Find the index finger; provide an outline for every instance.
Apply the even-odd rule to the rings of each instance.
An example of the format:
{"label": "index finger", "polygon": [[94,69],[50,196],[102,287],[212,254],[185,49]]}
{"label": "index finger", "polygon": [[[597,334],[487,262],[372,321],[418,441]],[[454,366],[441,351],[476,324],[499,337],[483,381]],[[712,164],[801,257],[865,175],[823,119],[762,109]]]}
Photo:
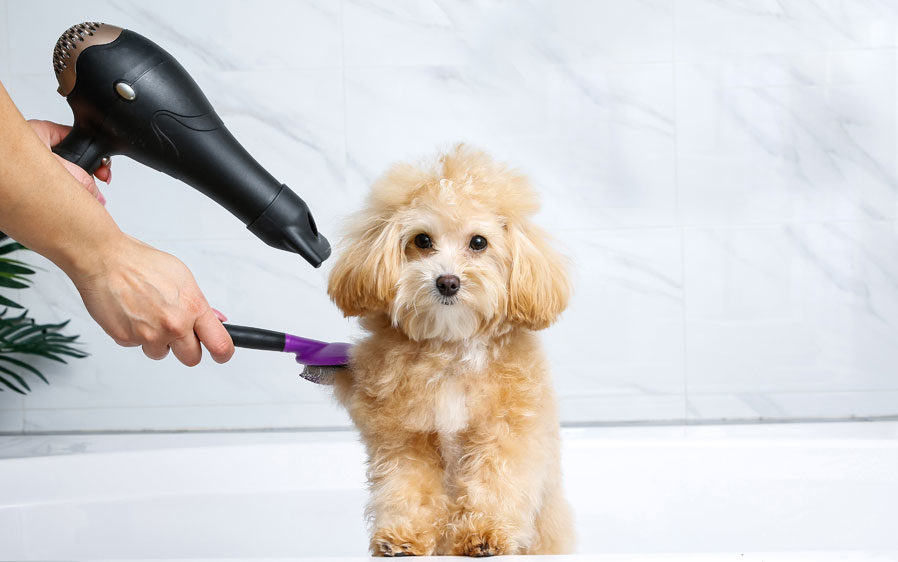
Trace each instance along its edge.
{"label": "index finger", "polygon": [[234,346],[230,336],[223,326],[221,321],[216,317],[211,308],[207,308],[203,314],[197,319],[194,325],[194,331],[199,339],[207,349],[214,360],[219,363],[227,362],[232,356],[234,352]]}

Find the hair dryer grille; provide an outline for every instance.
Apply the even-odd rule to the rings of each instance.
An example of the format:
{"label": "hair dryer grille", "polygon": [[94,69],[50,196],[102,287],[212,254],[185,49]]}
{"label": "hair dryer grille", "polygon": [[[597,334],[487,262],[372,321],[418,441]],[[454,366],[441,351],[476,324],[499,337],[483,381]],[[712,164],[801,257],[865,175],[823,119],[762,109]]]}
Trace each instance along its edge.
{"label": "hair dryer grille", "polygon": [[89,46],[108,43],[114,41],[121,33],[122,29],[99,22],[85,22],[73,26],[68,29],[60,36],[53,50],[53,65],[59,84],[59,93],[66,97],[71,91],[75,83],[75,66],[79,54]]}
{"label": "hair dryer grille", "polygon": [[83,42],[86,36],[93,36],[102,24],[98,22],[85,22],[71,27],[62,34],[55,46],[53,53],[53,65],[56,73],[58,74],[66,68],[66,59],[71,58],[70,51],[78,48],[78,42]]}

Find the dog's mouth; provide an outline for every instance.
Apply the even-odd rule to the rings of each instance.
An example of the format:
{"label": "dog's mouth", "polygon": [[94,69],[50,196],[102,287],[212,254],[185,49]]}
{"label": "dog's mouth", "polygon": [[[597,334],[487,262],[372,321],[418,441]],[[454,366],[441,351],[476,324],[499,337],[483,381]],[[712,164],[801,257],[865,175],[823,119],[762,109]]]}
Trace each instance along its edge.
{"label": "dog's mouth", "polygon": [[439,304],[444,305],[451,306],[457,304],[459,300],[457,296],[445,297],[447,296],[441,296],[439,299]]}

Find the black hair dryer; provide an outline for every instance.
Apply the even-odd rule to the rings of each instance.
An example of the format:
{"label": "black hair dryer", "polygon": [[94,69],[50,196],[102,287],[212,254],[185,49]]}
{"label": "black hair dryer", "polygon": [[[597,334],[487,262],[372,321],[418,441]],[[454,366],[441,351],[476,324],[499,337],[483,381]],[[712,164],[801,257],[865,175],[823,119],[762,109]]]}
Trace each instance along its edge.
{"label": "black hair dryer", "polygon": [[318,231],[309,209],[301,198],[267,172],[233,137],[194,80],[172,56],[154,43],[137,33],[102,23],[88,22],[71,27],[61,36],[54,49],[53,64],[59,84],[59,93],[67,98],[75,116],[72,132],[52,149],[55,153],[92,173],[111,155],[121,154],[184,182],[213,199],[242,221],[253,234],[272,247],[297,253],[317,268],[330,254],[330,244]]}

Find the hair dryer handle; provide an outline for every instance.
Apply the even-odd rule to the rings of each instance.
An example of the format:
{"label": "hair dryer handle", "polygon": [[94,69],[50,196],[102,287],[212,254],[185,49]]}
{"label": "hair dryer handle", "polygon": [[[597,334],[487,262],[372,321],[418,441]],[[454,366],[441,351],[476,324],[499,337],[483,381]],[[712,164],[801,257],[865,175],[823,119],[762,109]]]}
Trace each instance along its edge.
{"label": "hair dryer handle", "polygon": [[75,164],[92,175],[100,166],[106,151],[98,142],[96,136],[87,132],[76,124],[65,138],[52,148],[53,152],[66,160]]}

